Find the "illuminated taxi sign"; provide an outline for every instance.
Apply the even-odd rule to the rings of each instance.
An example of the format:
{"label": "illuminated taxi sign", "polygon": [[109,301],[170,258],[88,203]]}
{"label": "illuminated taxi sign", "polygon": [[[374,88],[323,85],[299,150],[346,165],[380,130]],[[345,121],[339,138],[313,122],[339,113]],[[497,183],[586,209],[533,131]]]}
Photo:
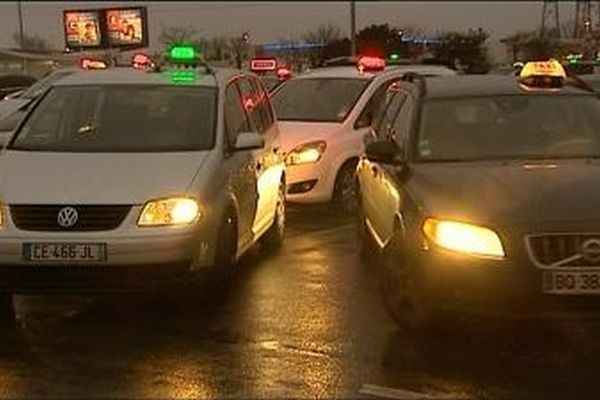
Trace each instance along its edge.
{"label": "illuminated taxi sign", "polygon": [[519,75],[519,82],[526,87],[533,88],[541,88],[554,89],[562,87],[567,77],[566,73],[562,65],[556,60],[552,59],[547,61],[543,61],[529,62],[524,65]]}
{"label": "illuminated taxi sign", "polygon": [[189,45],[176,45],[171,48],[169,52],[169,57],[170,61],[174,63],[187,64],[195,63],[198,58],[198,53],[197,49],[193,46]]}
{"label": "illuminated taxi sign", "polygon": [[88,70],[97,69],[105,69],[108,67],[107,66],[105,62],[101,60],[97,60],[90,58],[82,58],[81,61],[81,68],[84,69]]}
{"label": "illuminated taxi sign", "polygon": [[147,54],[141,53],[137,53],[133,55],[132,60],[132,67],[135,69],[144,69],[151,68],[153,64],[152,60],[151,59]]}
{"label": "illuminated taxi sign", "polygon": [[250,70],[254,72],[273,71],[277,70],[277,60],[274,58],[255,58],[250,61]]}
{"label": "illuminated taxi sign", "polygon": [[186,84],[195,83],[198,79],[198,72],[193,69],[182,69],[180,70],[176,70],[168,71],[167,74],[171,82],[175,84]]}
{"label": "illuminated taxi sign", "polygon": [[363,56],[359,58],[357,63],[357,67],[361,73],[369,71],[381,71],[385,68],[386,64],[384,59],[379,57]]}
{"label": "illuminated taxi sign", "polygon": [[527,78],[533,76],[544,76],[557,77],[565,79],[566,77],[566,73],[564,69],[560,63],[556,60],[549,60],[547,61],[543,61],[529,62],[524,65],[521,71],[520,76],[522,78]]}

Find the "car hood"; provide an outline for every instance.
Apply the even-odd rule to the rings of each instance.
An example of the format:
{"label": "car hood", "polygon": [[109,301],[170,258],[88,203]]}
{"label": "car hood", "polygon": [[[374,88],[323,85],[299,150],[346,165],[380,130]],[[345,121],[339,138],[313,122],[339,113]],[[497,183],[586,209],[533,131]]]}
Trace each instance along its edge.
{"label": "car hood", "polygon": [[339,123],[307,122],[293,121],[278,122],[280,135],[282,142],[283,151],[287,153],[289,151],[301,144],[318,140],[323,140],[328,141],[330,137],[339,133],[343,128],[343,124]]}
{"label": "car hood", "polygon": [[7,99],[0,101],[0,118],[8,115],[14,112],[31,101],[27,99],[20,99]]}
{"label": "car hood", "polygon": [[82,153],[36,152],[7,150],[0,157],[0,201],[11,204],[141,204],[153,198],[185,193],[196,173],[208,156],[206,152],[150,153]]}
{"label": "car hood", "polygon": [[573,160],[552,162],[516,162],[504,163],[496,162],[415,164],[411,166],[411,174],[407,188],[428,214],[444,218],[452,218],[483,223],[506,224],[526,224],[555,223],[596,220],[600,222],[600,163],[596,161]]}

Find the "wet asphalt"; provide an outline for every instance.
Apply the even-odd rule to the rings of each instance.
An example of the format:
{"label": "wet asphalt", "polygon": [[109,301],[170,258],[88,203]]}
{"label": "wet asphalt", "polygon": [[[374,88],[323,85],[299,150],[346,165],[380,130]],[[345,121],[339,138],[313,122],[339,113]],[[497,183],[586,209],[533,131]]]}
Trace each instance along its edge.
{"label": "wet asphalt", "polygon": [[93,298],[71,297],[17,297],[18,326],[0,328],[0,398],[369,398],[384,397],[404,399],[434,398],[553,398],[600,398],[600,327],[573,322],[531,323],[464,319],[428,337],[417,337],[397,329],[385,313],[379,297],[374,266],[360,264],[356,253],[354,220],[341,216],[326,208],[297,208],[289,211],[287,239],[279,253],[268,255],[255,250],[243,259],[236,279],[229,291],[217,293],[201,286],[195,294],[174,291],[160,295],[150,294],[124,295]]}

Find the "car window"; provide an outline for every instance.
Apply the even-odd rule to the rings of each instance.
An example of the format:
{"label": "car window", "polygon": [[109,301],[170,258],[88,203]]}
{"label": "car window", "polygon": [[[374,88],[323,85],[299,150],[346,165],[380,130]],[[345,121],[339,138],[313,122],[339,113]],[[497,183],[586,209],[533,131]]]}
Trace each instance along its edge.
{"label": "car window", "polygon": [[354,125],[354,129],[358,129],[370,126],[371,125],[376,114],[382,104],[385,100],[385,95],[388,88],[392,83],[399,80],[398,78],[394,78],[385,82],[379,87],[375,91],[370,98],[361,112]]}
{"label": "car window", "polygon": [[278,120],[284,121],[289,120],[323,122],[343,122],[360,96],[371,80],[360,78],[304,78],[302,79],[292,79],[281,85],[279,89],[271,96]]}
{"label": "car window", "polygon": [[267,91],[265,87],[259,79],[253,78],[252,77],[251,81],[255,87],[255,90],[258,95],[259,103],[261,105],[260,110],[263,120],[265,124],[265,129],[269,129],[274,122],[274,117],[270,99]]}
{"label": "car window", "polygon": [[27,118],[17,134],[12,148],[27,150],[89,152],[147,152],[204,150],[213,147],[216,109],[216,90],[212,88],[135,85],[104,85],[96,86],[54,87],[43,99]]}
{"label": "car window", "polygon": [[231,82],[226,89],[225,108],[225,124],[228,142],[230,146],[234,145],[238,134],[243,132],[247,132],[251,130],[248,118],[244,110],[243,103],[238,87],[237,82]]}
{"label": "car window", "polygon": [[409,136],[410,129],[413,121],[412,117],[413,115],[414,102],[412,96],[407,94],[405,101],[401,105],[398,111],[392,126],[392,131],[390,133],[398,144],[405,144]]}
{"label": "car window", "polygon": [[386,138],[390,138],[390,134],[392,130],[396,115],[407,97],[407,93],[396,90],[388,92],[388,96],[390,96],[382,110],[379,114],[373,128],[374,131],[377,136],[382,139]]}
{"label": "car window", "polygon": [[567,96],[529,95],[527,96],[501,96],[446,99],[430,99],[424,105],[417,145],[418,156],[424,160],[456,160],[509,158],[600,157],[600,100],[591,96]]}

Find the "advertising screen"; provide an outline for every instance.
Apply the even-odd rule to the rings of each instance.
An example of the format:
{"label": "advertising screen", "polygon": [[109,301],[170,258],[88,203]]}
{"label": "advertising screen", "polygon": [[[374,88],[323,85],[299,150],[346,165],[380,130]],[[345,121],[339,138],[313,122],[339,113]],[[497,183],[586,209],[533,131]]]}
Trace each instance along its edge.
{"label": "advertising screen", "polygon": [[64,25],[66,45],[70,48],[83,48],[81,47],[98,48],[102,46],[102,37],[100,21],[100,11],[96,10],[87,10],[83,11],[65,11],[63,15],[64,17]]}
{"label": "advertising screen", "polygon": [[110,47],[143,47],[147,46],[146,7],[136,7],[134,8],[108,9],[105,12],[105,18],[107,38],[107,42]]}

